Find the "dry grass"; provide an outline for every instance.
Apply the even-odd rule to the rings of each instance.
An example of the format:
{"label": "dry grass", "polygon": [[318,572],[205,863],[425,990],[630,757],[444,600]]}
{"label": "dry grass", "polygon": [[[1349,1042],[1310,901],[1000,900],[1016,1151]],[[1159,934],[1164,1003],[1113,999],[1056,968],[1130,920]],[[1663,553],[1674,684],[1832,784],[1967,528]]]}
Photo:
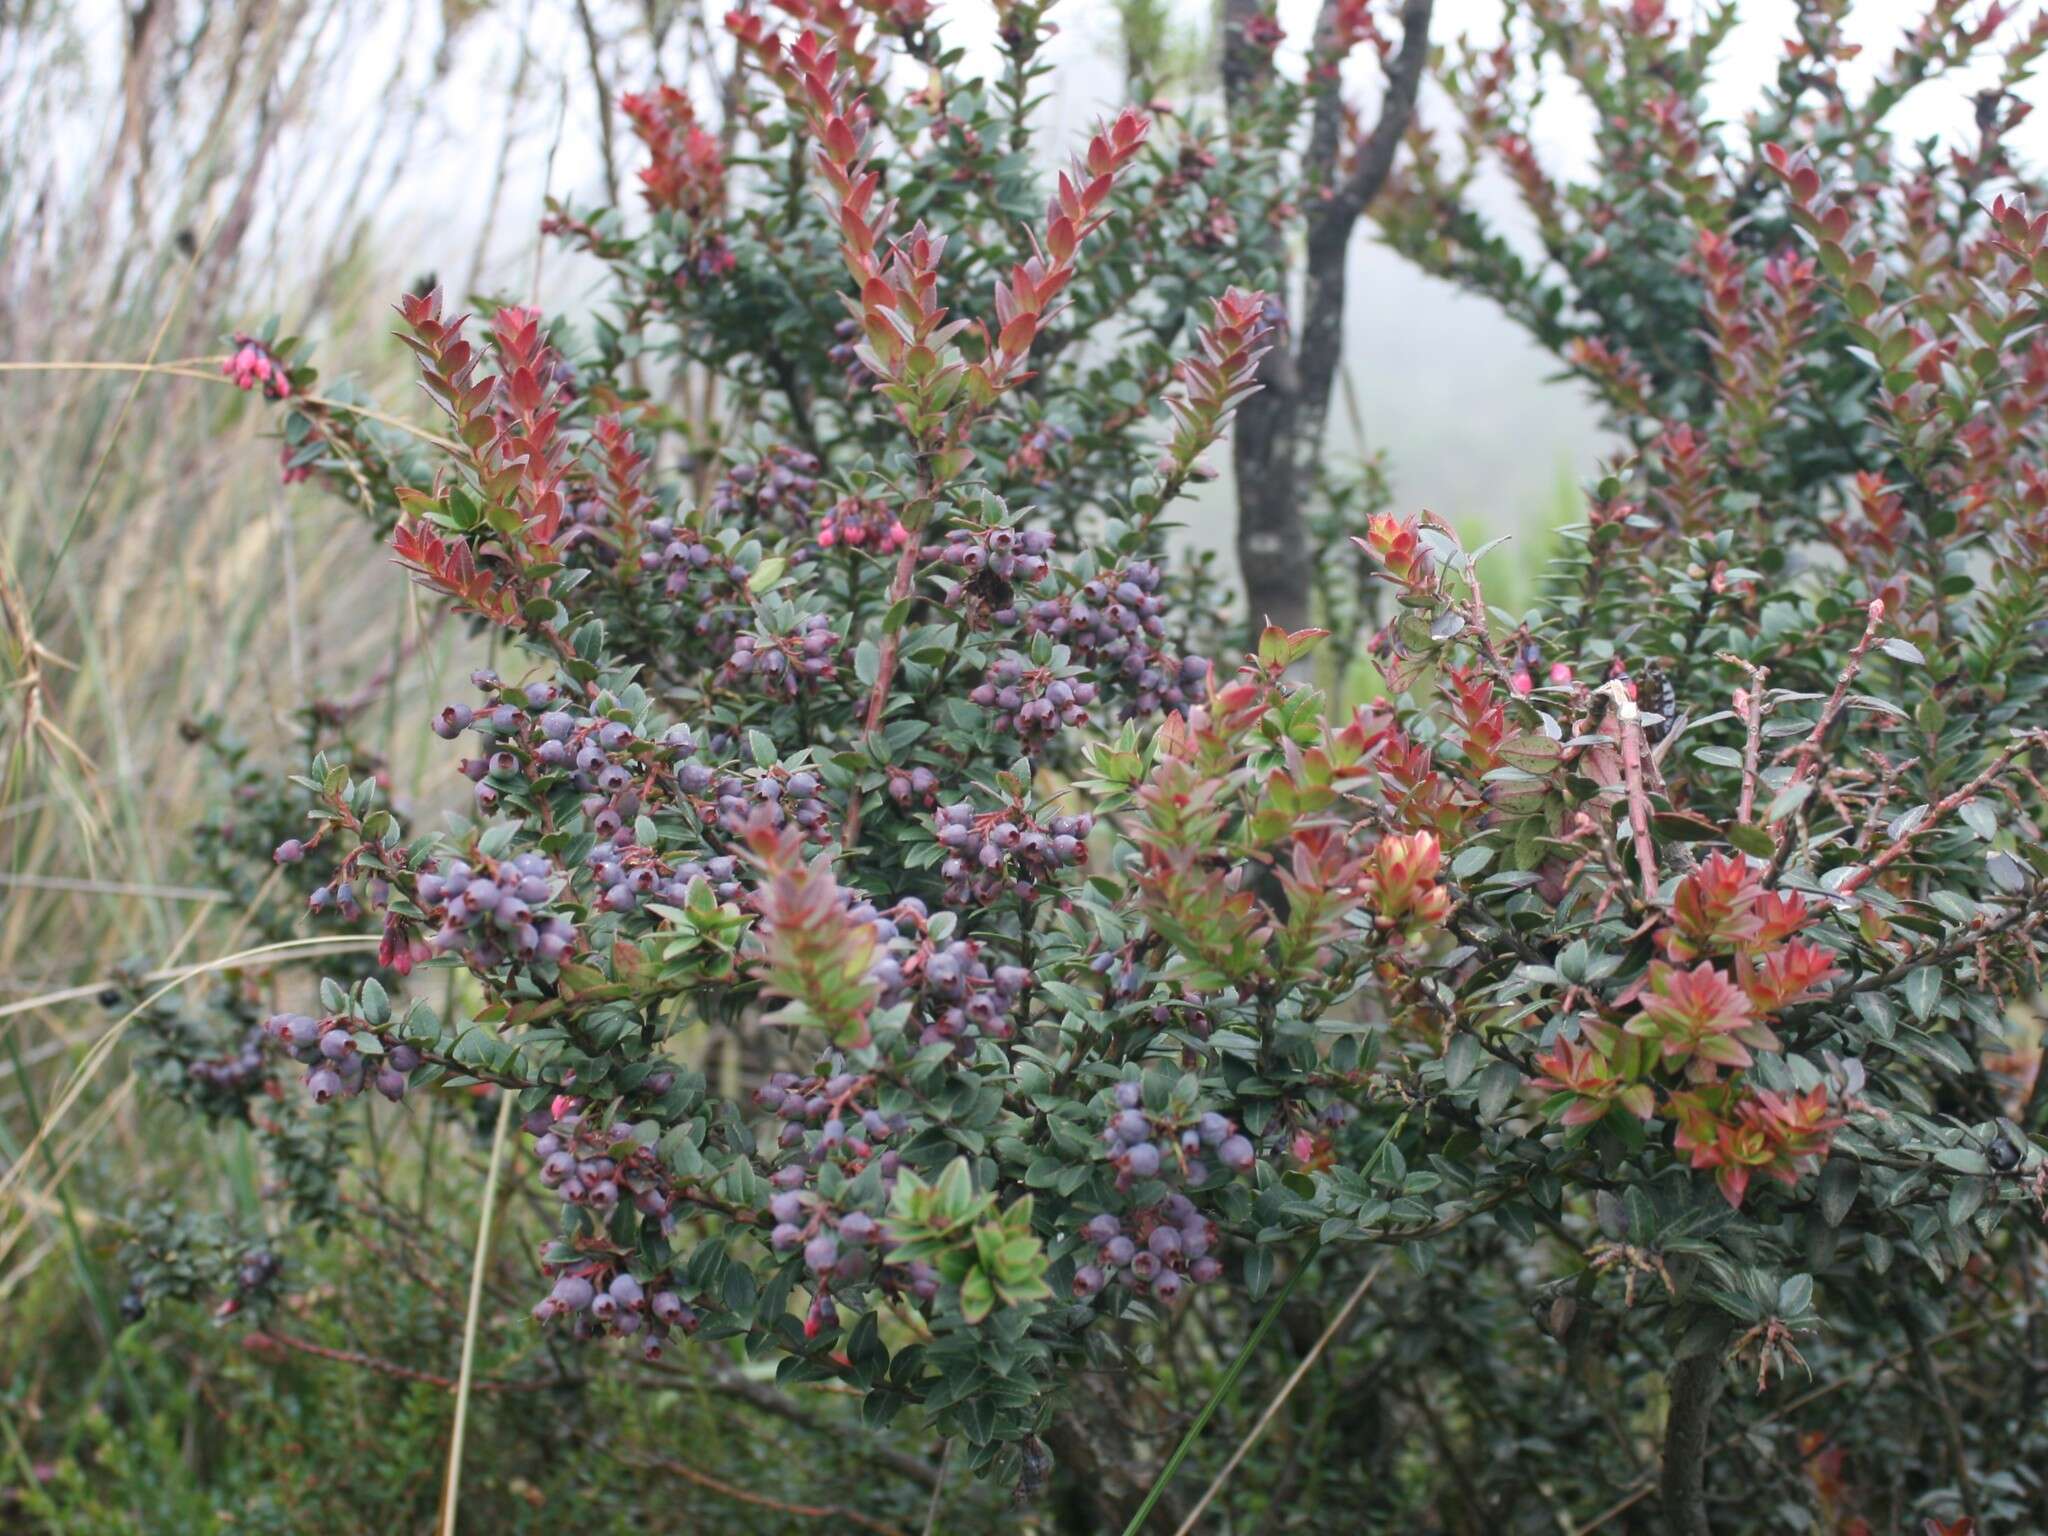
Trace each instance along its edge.
{"label": "dry grass", "polygon": [[[341,78],[346,38],[386,8],[344,0],[319,3],[142,5],[131,28],[93,28],[88,8],[0,18],[0,104],[19,131],[0,153],[0,412],[0,991],[0,1296],[16,1295],[67,1250],[86,1281],[107,1256],[75,1235],[166,1180],[226,1193],[239,1152],[175,1134],[121,1066],[121,1026],[91,1000],[109,974],[209,967],[244,944],[251,914],[212,889],[192,861],[191,827],[219,797],[218,769],[180,727],[216,714],[281,768],[293,768],[291,712],[313,696],[340,697],[381,674],[401,796],[436,792],[413,730],[459,642],[444,633],[416,646],[418,615],[363,531],[314,488],[280,485],[272,412],[218,375],[224,333],[263,318],[244,309],[249,295],[270,295],[297,331],[318,336],[324,376],[354,375],[373,396],[407,402],[403,364],[382,317],[407,274],[376,256],[382,232],[365,219],[389,193],[390,162],[324,130],[314,106]],[[116,113],[104,123],[78,109],[92,78],[117,80]],[[416,128],[424,102],[399,99],[377,109]],[[87,1283],[70,1300],[91,1321]],[[504,133],[522,119],[507,98]]]}

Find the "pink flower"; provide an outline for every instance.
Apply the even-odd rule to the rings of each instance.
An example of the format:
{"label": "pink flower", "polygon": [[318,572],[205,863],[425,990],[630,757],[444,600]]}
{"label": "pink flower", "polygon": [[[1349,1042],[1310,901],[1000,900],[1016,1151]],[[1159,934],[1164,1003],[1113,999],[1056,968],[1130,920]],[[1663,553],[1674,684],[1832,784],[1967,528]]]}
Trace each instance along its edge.
{"label": "pink flower", "polygon": [[1554,686],[1562,686],[1573,682],[1574,673],[1570,665],[1560,661],[1550,665],[1548,676],[1550,684]]}

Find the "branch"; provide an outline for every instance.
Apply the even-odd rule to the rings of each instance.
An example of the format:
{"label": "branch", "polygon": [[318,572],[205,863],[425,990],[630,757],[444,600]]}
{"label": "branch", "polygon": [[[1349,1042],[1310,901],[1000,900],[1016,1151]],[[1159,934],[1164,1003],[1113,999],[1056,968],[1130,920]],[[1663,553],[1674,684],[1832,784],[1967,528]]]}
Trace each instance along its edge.
{"label": "branch", "polygon": [[1839,888],[1838,894],[1848,896],[1907,853],[1921,836],[1932,830],[1957,808],[1974,797],[2002,774],[2018,755],[2043,741],[2043,732],[2029,732],[2004,750],[1984,771],[1960,788],[1936,803],[1919,823],[1901,834],[1897,840],[1868,864],[1851,872]]}
{"label": "branch", "polygon": [[[902,622],[882,635],[878,649],[877,670],[865,711],[864,730],[870,740],[882,729],[896,666],[902,631],[908,620],[907,612]],[[920,531],[913,531],[898,560],[889,591],[885,618],[912,595],[921,548]],[[859,843],[861,794],[857,787],[850,792],[847,814],[843,826],[842,847],[850,850]]]}
{"label": "branch", "polygon": [[774,1510],[784,1514],[815,1519],[838,1519],[881,1536],[907,1536],[900,1528],[842,1505],[808,1505],[786,1502],[722,1480],[680,1461],[664,1458],[642,1461],[621,1456],[617,1458],[623,1465],[664,1472],[739,1502]]}
{"label": "branch", "polygon": [[[845,1438],[845,1426],[831,1423],[813,1414],[775,1387],[720,1370],[706,1373],[666,1363],[642,1361],[643,1366],[660,1374],[673,1376],[738,1399],[760,1411],[827,1438]],[[937,1488],[940,1480],[939,1469],[923,1458],[881,1442],[878,1436],[863,1452],[900,1475],[927,1488]]]}
{"label": "branch", "polygon": [[1752,663],[1731,653],[1717,653],[1719,659],[1744,671],[1751,681],[1739,701],[1739,712],[1746,722],[1746,737],[1743,760],[1743,777],[1737,818],[1738,824],[1748,825],[1752,818],[1760,768],[1761,733],[1764,716],[1764,692],[1770,669]]}
{"label": "branch", "polygon": [[1382,189],[1413,114],[1420,83],[1428,59],[1433,0],[1406,0],[1402,10],[1403,42],[1388,70],[1387,88],[1378,119],[1352,171],[1337,193],[1355,221]]}
{"label": "branch", "polygon": [[1595,691],[1611,700],[1620,730],[1620,742],[1628,804],[1627,808],[1642,885],[1643,905],[1654,909],[1658,902],[1659,884],[1654,843],[1651,836],[1649,804],[1643,769],[1643,736],[1639,709],[1625,683],[1617,678]]}
{"label": "branch", "polygon": [[1925,1333],[1909,1304],[1900,1311],[1910,1344],[1914,1363],[1942,1423],[1945,1445],[1960,1499],[1974,1530],[1981,1521],[1979,1504],[1969,1472],[1967,1451],[1955,1410],[1926,1344]]}
{"label": "branch", "polygon": [[[265,1355],[279,1349],[294,1351],[325,1360],[352,1366],[396,1379],[433,1387],[443,1391],[454,1391],[458,1384],[455,1380],[366,1354],[325,1346],[272,1330],[257,1330],[243,1337],[243,1347],[251,1353]],[[469,1385],[472,1392],[526,1392],[552,1390],[564,1385],[564,1378],[552,1377],[535,1380],[473,1379]]]}
{"label": "branch", "polygon": [[[1794,761],[1794,771],[1787,785],[1788,790],[1826,771],[1820,757],[1824,737],[1840,713],[1849,690],[1874,639],[1886,611],[1883,599],[1873,599],[1868,606],[1865,630],[1841,668],[1835,687],[1810,732],[1797,746],[1780,755],[1779,761],[1788,756]],[[1766,885],[1774,884],[1789,859],[1800,818],[1788,816],[1763,879]]]}

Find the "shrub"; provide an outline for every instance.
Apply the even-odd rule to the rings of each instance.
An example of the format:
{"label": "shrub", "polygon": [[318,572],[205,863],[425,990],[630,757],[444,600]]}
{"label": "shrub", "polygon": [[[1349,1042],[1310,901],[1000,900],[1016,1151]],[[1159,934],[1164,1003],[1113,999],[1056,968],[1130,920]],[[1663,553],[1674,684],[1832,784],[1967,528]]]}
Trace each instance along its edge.
{"label": "shrub", "polygon": [[[1150,1476],[1125,1411],[1079,1383],[1141,1362],[1199,1296],[1255,1343],[1302,1283],[1394,1246],[1416,1274],[1378,1361],[1498,1434],[1481,1472],[1403,1380],[1356,1414],[1358,1509],[1542,1528],[1657,1492],[1665,1530],[1707,1530],[1713,1453],[1741,1444],[1709,1424],[1733,1359],[1759,1392],[1814,1357],[1853,1380],[1904,1354],[1942,1449],[1882,1469],[1861,1426],[1799,1451],[1845,1530],[1885,1476],[1895,1508],[2021,1521],[2033,1415],[1959,1413],[1930,1351],[2013,1317],[2044,1198],[2035,1039],[2023,1017],[2044,909],[2039,626],[2048,524],[2037,459],[2047,227],[2001,146],[2020,109],[1989,98],[1974,151],[1905,162],[1881,131],[1896,95],[1986,41],[1944,9],[1861,103],[1840,92],[1838,12],[1806,11],[1778,93],[1743,131],[1703,125],[1698,98],[1726,13],[1693,34],[1646,5],[1525,11],[1503,49],[1446,65],[1466,157],[1502,156],[1537,215],[1546,261],[1524,259],[1462,205],[1471,167],[1419,137],[1384,224],[1419,261],[1495,296],[1600,392],[1628,444],[1525,615],[1487,605],[1483,563],[1432,516],[1359,519],[1384,697],[1348,713],[1298,680],[1323,633],[1272,626],[1229,661],[1207,573],[1163,559],[1163,517],[1252,389],[1278,337],[1263,233],[1226,238],[1228,287],[1184,233],[1216,200],[1271,193],[1271,147],[1117,114],[1039,200],[1023,152],[1043,8],[1007,7],[1002,81],[962,82],[921,10],[891,9],[884,29],[938,84],[895,98],[879,48],[837,10],[799,33],[735,12],[747,155],[667,88],[621,104],[646,147],[645,217],[560,207],[551,226],[610,267],[615,301],[585,339],[509,304],[478,330],[431,292],[403,299],[400,330],[445,421],[424,454],[308,399],[313,374],[288,344],[245,340],[230,365],[280,396],[290,457],[377,514],[411,577],[503,652],[434,728],[469,740],[470,809],[447,834],[409,834],[361,764],[324,755],[298,783],[309,818],[275,853],[321,920],[381,923],[380,975],[329,978],[316,1008],[262,1026],[316,1103],[482,1084],[506,1096],[562,1223],[533,1281],[538,1328],[644,1352],[735,1339],[788,1383],[841,1382],[875,1425],[907,1413],[1030,1492],[1052,1451],[1098,1473],[1091,1527],[1133,1519]],[[1527,153],[1521,78],[1554,55],[1600,110],[1602,179],[1559,189]],[[728,438],[645,379],[717,377],[768,435]],[[675,1055],[679,1036],[729,1029],[754,1080],[735,1098]],[[449,1011],[392,992],[429,961],[463,969],[479,1006]],[[2034,1387],[2018,1347],[1985,1367],[2015,1402]],[[2036,27],[2005,55],[2009,89],[2048,35]],[[1725,1408],[1730,1432],[1794,1415]]]}

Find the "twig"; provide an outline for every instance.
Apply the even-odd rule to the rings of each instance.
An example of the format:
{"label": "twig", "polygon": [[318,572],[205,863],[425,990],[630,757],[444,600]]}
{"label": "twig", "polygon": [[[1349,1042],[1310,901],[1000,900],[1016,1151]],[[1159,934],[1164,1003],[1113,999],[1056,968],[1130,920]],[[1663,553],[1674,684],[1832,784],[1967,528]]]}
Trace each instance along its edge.
{"label": "twig", "polygon": [[950,1461],[952,1441],[948,1439],[943,1446],[938,1467],[938,1476],[933,1485],[922,1530],[921,1536],[934,1536],[945,1489],[945,1474]]}
{"label": "twig", "polygon": [[[322,1345],[273,1330],[257,1330],[243,1337],[243,1348],[259,1353],[280,1348],[355,1367],[393,1378],[454,1392],[460,1384],[457,1379],[438,1375],[367,1354]],[[515,1380],[496,1378],[472,1380],[469,1388],[474,1392],[530,1392],[551,1390],[563,1385],[560,1379]]]}
{"label": "twig", "polygon": [[1306,1375],[1348,1320],[1379,1276],[1391,1261],[1390,1256],[1382,1256],[1364,1275],[1319,1337],[1290,1374],[1176,1531],[1175,1536],[1190,1536],[1199,1518],[1221,1491],[1228,1480]]}
{"label": "twig", "polygon": [[1508,698],[1516,698],[1512,675],[1493,639],[1482,587],[1475,562],[1459,543],[1454,529],[1434,512],[1425,511],[1421,517],[1422,524],[1441,533],[1458,549],[1463,562],[1462,574],[1467,588],[1463,604],[1466,622],[1482,658]]}
{"label": "twig", "polygon": [[[644,1367],[736,1398],[761,1411],[818,1434],[831,1436],[844,1434],[843,1427],[819,1418],[776,1388],[733,1373],[721,1372],[706,1374],[659,1362],[643,1362]],[[930,1489],[940,1484],[939,1470],[927,1460],[882,1441],[879,1436],[866,1453],[893,1471]]]}
{"label": "twig", "polygon": [[668,1473],[696,1485],[740,1502],[774,1510],[784,1514],[816,1519],[838,1518],[881,1536],[908,1536],[900,1528],[842,1505],[809,1505],[787,1502],[722,1480],[680,1461],[664,1457],[644,1462],[621,1457],[623,1464]]}
{"label": "twig", "polygon": [[1653,908],[1657,905],[1659,889],[1655,850],[1650,831],[1648,799],[1643,770],[1643,736],[1639,709],[1625,682],[1616,678],[1594,691],[1610,700],[1620,727],[1620,743],[1628,805],[1628,814],[1639,868],[1644,906]]}
{"label": "twig", "polygon": [[2008,747],[1979,775],[1935,804],[1918,824],[1909,829],[1868,864],[1851,872],[1839,888],[1839,895],[1849,895],[1911,850],[1916,840],[1930,831],[1958,807],[1974,797],[2003,773],[2016,757],[2043,740],[2043,732],[2029,732]]}
{"label": "twig", "polygon": [[1902,1310],[1902,1322],[1908,1336],[1914,1363],[1942,1422],[1945,1444],[1960,1499],[1974,1529],[1981,1523],[1981,1514],[1975,1490],[1969,1474],[1967,1452],[1956,1413],[1941,1377],[1926,1347],[1924,1331],[1909,1306]]}
{"label": "twig", "polygon": [[[882,635],[879,645],[876,677],[871,689],[865,715],[865,731],[870,738],[881,730],[896,666],[902,628],[900,623]],[[885,618],[911,594],[922,544],[917,533],[912,533],[899,557],[889,590]],[[851,848],[858,842],[860,797],[857,788],[850,796],[841,846]]]}
{"label": "twig", "polygon": [[1744,670],[1750,681],[1741,704],[1746,727],[1742,783],[1738,809],[1738,824],[1748,825],[1752,818],[1760,768],[1761,734],[1764,715],[1764,691],[1770,670],[1729,653],[1718,653],[1718,659]]}
{"label": "twig", "polygon": [[[1805,782],[1811,770],[1825,771],[1820,759],[1823,740],[1837,718],[1886,612],[1883,599],[1872,599],[1866,610],[1866,624],[1862,634],[1841,668],[1835,686],[1810,732],[1800,743],[1780,755],[1780,761],[1789,757],[1795,766],[1787,790]],[[1773,883],[1789,858],[1799,821],[1788,817],[1765,875],[1765,884]]]}
{"label": "twig", "polygon": [[[58,360],[50,361],[0,361],[0,372],[129,372],[188,379],[219,386],[236,387],[233,381],[214,368],[189,367],[184,365],[84,360]],[[394,416],[360,404],[318,395],[295,395],[288,398],[293,403],[349,414],[392,428],[452,453],[464,452],[461,445]],[[217,364],[220,359],[200,359],[202,363]]]}

